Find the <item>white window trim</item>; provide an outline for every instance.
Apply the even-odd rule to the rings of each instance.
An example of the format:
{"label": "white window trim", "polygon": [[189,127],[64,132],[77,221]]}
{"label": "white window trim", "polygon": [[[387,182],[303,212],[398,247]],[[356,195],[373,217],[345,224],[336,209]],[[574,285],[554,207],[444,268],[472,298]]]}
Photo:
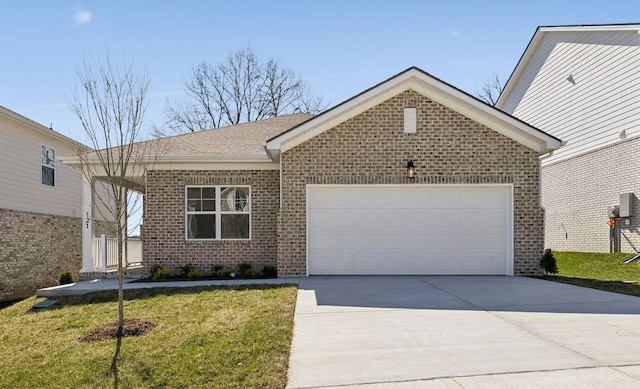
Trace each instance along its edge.
{"label": "white window trim", "polygon": [[[55,179],[56,173],[55,159],[56,149],[53,147],[43,144],[41,144],[40,153],[41,166],[40,177],[41,178],[40,183],[41,185],[46,187],[55,188],[56,181]],[[42,182],[42,167],[46,167],[52,169],[53,173],[53,185],[49,185]],[[43,163],[42,160],[42,149],[44,148],[49,149],[53,151],[54,155],[53,162],[53,166],[48,165]]]}
{"label": "white window trim", "polygon": [[[250,241],[252,238],[252,193],[250,185],[186,185],[184,193],[185,197],[184,208],[184,215],[185,227],[184,225],[185,240],[190,242],[207,241]],[[221,238],[222,231],[221,222],[222,217],[221,216],[227,214],[249,214],[249,231],[248,238],[244,239],[225,239]],[[211,214],[215,215],[215,224],[216,238],[205,239],[201,238],[196,239],[188,237],[188,216],[191,214]],[[215,211],[204,211],[190,212],[187,210],[188,202],[188,188],[215,188]],[[234,211],[222,211],[221,189],[230,187],[237,188],[248,188],[249,194],[248,196],[249,210],[244,212]]]}

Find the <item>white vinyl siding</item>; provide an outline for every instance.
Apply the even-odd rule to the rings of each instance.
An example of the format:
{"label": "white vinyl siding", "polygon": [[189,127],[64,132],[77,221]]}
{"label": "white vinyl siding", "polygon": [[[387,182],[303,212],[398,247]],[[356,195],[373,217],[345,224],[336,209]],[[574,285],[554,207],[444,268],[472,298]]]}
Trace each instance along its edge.
{"label": "white vinyl siding", "polygon": [[[640,37],[636,31],[599,32],[547,32],[540,42],[531,60],[502,105],[503,110],[532,125],[566,142],[565,146],[555,152],[552,157],[544,160],[544,165],[584,153],[640,134]],[[574,79],[575,85],[566,79],[570,76]]]}
{"label": "white vinyl siding", "polygon": [[0,208],[73,217],[79,217],[81,213],[81,175],[70,167],[57,161],[55,171],[55,186],[42,185],[41,145],[45,144],[55,149],[57,158],[74,153],[72,148],[66,143],[55,137],[44,134],[12,119],[0,116]]}

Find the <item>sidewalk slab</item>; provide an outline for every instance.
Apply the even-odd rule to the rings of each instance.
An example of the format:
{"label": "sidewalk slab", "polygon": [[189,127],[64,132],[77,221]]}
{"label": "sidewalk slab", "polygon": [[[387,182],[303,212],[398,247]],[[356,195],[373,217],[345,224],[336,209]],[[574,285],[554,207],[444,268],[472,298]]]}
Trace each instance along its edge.
{"label": "sidewalk slab", "polygon": [[[181,281],[151,282],[133,282],[133,279],[125,279],[123,286],[125,290],[156,288],[174,288],[187,287],[210,286],[228,286],[251,285],[275,285],[298,284],[300,278],[275,278],[273,279],[251,279],[217,280]],[[40,289],[36,292],[36,296],[41,297],[50,297],[73,296],[82,295],[98,291],[113,290],[118,290],[118,279],[96,279],[89,281],[83,281],[76,283],[57,286]]]}

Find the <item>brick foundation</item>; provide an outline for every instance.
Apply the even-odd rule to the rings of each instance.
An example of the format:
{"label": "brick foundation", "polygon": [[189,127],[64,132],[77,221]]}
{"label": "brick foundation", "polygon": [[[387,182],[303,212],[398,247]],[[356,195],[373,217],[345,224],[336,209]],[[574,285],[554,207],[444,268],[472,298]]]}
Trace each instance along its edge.
{"label": "brick foundation", "polygon": [[57,285],[61,274],[68,271],[77,279],[82,260],[81,237],[81,220],[77,218],[16,211],[0,209],[0,277],[0,300],[7,300],[21,298],[33,295],[37,289]]}

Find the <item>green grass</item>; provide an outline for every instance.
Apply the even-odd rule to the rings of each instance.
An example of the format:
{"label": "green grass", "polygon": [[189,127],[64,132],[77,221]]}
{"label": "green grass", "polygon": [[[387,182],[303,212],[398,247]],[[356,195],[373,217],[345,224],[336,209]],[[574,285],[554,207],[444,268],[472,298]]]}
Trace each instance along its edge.
{"label": "green grass", "polygon": [[[181,289],[156,288],[147,290],[127,291],[125,305],[125,317],[145,319],[158,325],[144,336],[123,338],[120,369],[122,388],[281,388],[285,387],[296,294],[296,286],[279,286],[278,287],[226,289],[199,288]],[[35,312],[30,310],[37,298],[29,298],[3,309],[0,318],[0,387],[41,388],[102,388],[113,387],[113,380],[109,375],[110,362],[115,346],[115,339],[92,343],[79,343],[78,339],[97,326],[117,319],[117,305],[112,292],[63,299],[54,308]]]}
{"label": "green grass", "polygon": [[6,300],[0,301],[0,310],[1,310],[14,304],[22,300],[23,299],[16,299],[12,300]]}
{"label": "green grass", "polygon": [[640,296],[640,263],[622,264],[621,262],[631,254],[623,253],[589,253],[567,252],[554,252],[557,262],[559,274],[544,276],[545,279],[619,293]]}

